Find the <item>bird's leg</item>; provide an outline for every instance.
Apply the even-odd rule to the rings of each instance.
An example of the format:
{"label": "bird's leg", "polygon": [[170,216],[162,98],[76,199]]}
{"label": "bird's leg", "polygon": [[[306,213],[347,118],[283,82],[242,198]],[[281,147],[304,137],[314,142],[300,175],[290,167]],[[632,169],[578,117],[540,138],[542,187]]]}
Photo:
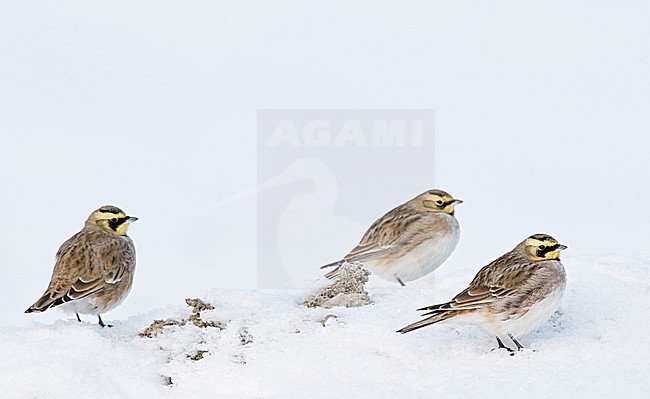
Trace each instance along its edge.
{"label": "bird's leg", "polygon": [[498,344],[498,348],[501,349],[506,349],[512,355],[514,355],[514,350],[504,345],[500,337],[496,336],[495,338],[496,338]]}
{"label": "bird's leg", "polygon": [[75,313],[77,318],[78,322],[82,322],[82,319],[81,321],[80,317],[78,313]]}
{"label": "bird's leg", "polygon": [[397,280],[403,287],[407,285],[402,281],[400,277],[396,276],[395,277]]}
{"label": "bird's leg", "polygon": [[112,325],[108,324],[108,325],[104,323],[100,315],[98,315],[99,323],[100,326],[103,327],[109,327],[109,328],[113,327]]}
{"label": "bird's leg", "polygon": [[508,334],[508,335],[513,342],[514,342],[517,347],[517,350],[520,351],[524,349],[524,348],[512,334]]}

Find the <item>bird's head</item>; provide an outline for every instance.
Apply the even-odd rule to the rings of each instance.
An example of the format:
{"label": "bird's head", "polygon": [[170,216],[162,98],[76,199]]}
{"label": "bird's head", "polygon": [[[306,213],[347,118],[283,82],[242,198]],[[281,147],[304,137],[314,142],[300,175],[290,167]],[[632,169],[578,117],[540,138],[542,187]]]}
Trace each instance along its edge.
{"label": "bird's head", "polygon": [[541,234],[535,234],[529,237],[521,243],[517,247],[525,256],[534,261],[549,260],[559,260],[561,251],[567,249],[567,246],[560,244],[556,239],[549,235],[539,233]]}
{"label": "bird's head", "polygon": [[138,220],[138,217],[128,216],[118,207],[110,205],[105,205],[94,211],[88,218],[86,222],[86,226],[97,226],[103,230],[112,234],[123,236],[126,235],[130,223]]}
{"label": "bird's head", "polygon": [[441,190],[433,189],[434,190],[429,190],[417,197],[415,200],[418,201],[425,211],[430,212],[441,212],[453,215],[455,211],[455,206],[463,202],[462,200],[453,198],[449,193]]}

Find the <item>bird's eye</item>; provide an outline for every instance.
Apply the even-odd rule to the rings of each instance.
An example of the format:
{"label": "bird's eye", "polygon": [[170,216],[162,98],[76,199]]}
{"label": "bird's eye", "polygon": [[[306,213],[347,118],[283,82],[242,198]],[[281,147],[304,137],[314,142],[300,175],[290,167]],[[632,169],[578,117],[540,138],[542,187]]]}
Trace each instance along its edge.
{"label": "bird's eye", "polygon": [[111,218],[110,221],[112,222],[116,222],[119,220],[116,218]]}
{"label": "bird's eye", "polygon": [[541,250],[543,250],[547,247],[544,245],[540,245],[539,248]]}
{"label": "bird's eye", "polygon": [[442,206],[444,202],[441,200],[437,200],[436,203],[438,206]]}

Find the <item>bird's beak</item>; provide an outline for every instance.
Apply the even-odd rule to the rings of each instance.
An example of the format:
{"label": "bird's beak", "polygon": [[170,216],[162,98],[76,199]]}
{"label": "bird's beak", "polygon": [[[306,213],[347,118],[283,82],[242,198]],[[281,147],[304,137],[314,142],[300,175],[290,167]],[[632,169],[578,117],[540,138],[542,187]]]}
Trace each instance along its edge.
{"label": "bird's beak", "polygon": [[131,216],[130,215],[126,221],[127,224],[129,224],[138,220],[139,218]]}
{"label": "bird's beak", "polygon": [[459,199],[454,199],[452,203],[453,205],[457,205],[463,203],[463,200]]}
{"label": "bird's beak", "polygon": [[557,251],[561,251],[566,249],[569,248],[565,245],[559,244],[559,247],[558,245]]}

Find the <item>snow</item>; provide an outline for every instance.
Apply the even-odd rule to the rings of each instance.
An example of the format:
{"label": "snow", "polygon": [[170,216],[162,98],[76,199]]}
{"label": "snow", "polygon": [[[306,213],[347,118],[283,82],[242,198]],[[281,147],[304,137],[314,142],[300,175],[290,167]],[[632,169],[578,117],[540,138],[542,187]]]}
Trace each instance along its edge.
{"label": "snow", "polygon": [[[184,304],[174,304],[121,320],[104,319],[115,326],[101,329],[93,319],[81,324],[61,314],[62,319],[51,324],[39,322],[36,316],[28,326],[0,327],[0,380],[3,398],[60,398],[76,396],[111,398],[195,398],[214,397],[243,398],[410,397],[533,397],[611,397],[624,391],[627,398],[645,397],[650,386],[647,331],[650,320],[650,262],[646,256],[612,256],[598,257],[568,257],[564,262],[568,275],[568,286],[560,311],[539,329],[520,340],[527,350],[512,356],[495,348],[497,342],[477,327],[441,323],[402,336],[394,331],[418,318],[417,307],[444,301],[462,289],[472,278],[474,268],[445,269],[405,287],[382,285],[373,275],[367,288],[373,305],[356,308],[308,308],[302,305],[310,290],[215,290],[202,297],[216,308],[201,312],[202,320],[226,323],[224,329],[191,325],[168,327],[151,338],[138,336],[154,319],[187,318],[193,311]],[[204,352],[201,360],[189,359],[199,351]]]}

